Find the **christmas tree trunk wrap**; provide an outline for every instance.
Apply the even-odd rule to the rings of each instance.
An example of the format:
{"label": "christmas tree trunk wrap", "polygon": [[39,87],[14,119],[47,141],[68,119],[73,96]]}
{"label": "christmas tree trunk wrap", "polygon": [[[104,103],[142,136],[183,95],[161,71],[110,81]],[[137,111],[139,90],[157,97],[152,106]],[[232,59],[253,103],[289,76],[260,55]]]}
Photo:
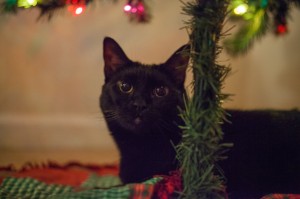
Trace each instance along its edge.
{"label": "christmas tree trunk wrap", "polygon": [[185,4],[183,9],[184,13],[191,16],[191,20],[187,22],[187,28],[190,33],[191,53],[191,61],[194,81],[191,86],[193,86],[193,92],[192,96],[186,99],[186,108],[180,112],[186,126],[182,126],[183,132],[183,140],[177,147],[177,153],[181,166],[184,190],[183,188],[182,198],[199,198],[203,199],[208,198],[225,198],[225,189],[223,184],[222,177],[217,169],[216,162],[222,158],[222,152],[226,144],[220,144],[223,135],[220,124],[224,119],[225,115],[220,103],[228,96],[221,93],[222,84],[224,79],[229,71],[229,68],[216,63],[217,55],[221,52],[221,48],[217,44],[221,36],[221,32],[228,4],[227,0],[197,0],[199,1],[189,2]]}

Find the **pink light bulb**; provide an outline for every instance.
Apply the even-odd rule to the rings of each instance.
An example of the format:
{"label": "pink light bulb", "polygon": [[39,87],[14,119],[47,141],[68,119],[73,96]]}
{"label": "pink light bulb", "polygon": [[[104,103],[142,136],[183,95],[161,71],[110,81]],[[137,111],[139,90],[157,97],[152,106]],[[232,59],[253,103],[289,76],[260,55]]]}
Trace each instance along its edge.
{"label": "pink light bulb", "polygon": [[141,13],[143,13],[145,9],[143,5],[143,4],[140,3],[137,7],[138,11]]}
{"label": "pink light bulb", "polygon": [[139,10],[135,7],[134,7],[131,9],[131,13],[135,13]]}

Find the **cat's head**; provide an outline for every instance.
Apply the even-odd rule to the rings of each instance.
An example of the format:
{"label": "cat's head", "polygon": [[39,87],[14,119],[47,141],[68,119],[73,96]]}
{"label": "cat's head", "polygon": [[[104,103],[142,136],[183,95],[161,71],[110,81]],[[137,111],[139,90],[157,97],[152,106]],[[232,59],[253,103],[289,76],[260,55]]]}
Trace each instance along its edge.
{"label": "cat's head", "polygon": [[111,38],[104,38],[103,49],[105,82],[100,99],[100,105],[109,127],[112,132],[116,125],[131,132],[136,132],[147,131],[151,129],[171,128],[172,123],[178,119],[178,107],[183,107],[183,99],[185,92],[184,87],[185,75],[189,59],[188,52],[181,52],[189,49],[189,45],[181,46],[164,64],[147,65],[132,61],[128,58],[118,43]]}

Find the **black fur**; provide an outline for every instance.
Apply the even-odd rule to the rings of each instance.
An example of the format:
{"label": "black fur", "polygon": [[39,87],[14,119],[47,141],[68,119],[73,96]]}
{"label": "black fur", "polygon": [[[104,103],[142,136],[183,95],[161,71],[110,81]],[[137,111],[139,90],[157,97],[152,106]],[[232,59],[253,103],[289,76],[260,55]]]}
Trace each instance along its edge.
{"label": "black fur", "polygon": [[[189,46],[184,46],[179,49],[164,63],[159,65],[146,65],[129,60],[118,44],[111,38],[104,38],[105,82],[100,99],[100,106],[105,117],[109,129],[119,149],[121,158],[120,165],[120,176],[123,183],[140,182],[159,174],[167,174],[171,171],[177,169],[176,153],[174,149],[174,145],[178,144],[181,138],[181,133],[178,125],[182,123],[179,117],[179,107],[183,108],[183,97],[185,94],[184,85],[185,73],[188,61],[188,57],[178,53]],[[124,82],[133,87],[133,91],[128,93],[122,91],[119,86]],[[165,96],[156,96],[154,89],[161,88],[167,89]]]}
{"label": "black fur", "polygon": [[232,123],[226,123],[222,126],[224,133],[224,142],[232,142],[234,145],[227,154],[229,159],[220,162],[220,166],[224,171],[228,193],[230,199],[257,199],[267,194],[274,193],[300,193],[300,111],[285,111],[263,110],[248,111],[228,110],[228,113],[232,116],[228,118]]}

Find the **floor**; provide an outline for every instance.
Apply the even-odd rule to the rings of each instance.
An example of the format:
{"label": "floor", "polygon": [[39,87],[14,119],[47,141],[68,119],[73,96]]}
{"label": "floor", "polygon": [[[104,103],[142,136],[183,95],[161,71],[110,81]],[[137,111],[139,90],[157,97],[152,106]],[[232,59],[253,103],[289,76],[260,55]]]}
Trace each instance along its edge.
{"label": "floor", "polygon": [[26,163],[30,162],[39,164],[48,162],[49,161],[53,161],[57,163],[63,164],[72,161],[76,161],[81,163],[104,164],[113,164],[118,163],[119,158],[118,153],[115,149],[103,149],[99,148],[99,149],[78,149],[70,150],[72,149],[49,150],[36,151],[38,150],[31,151],[33,150],[0,149],[0,167],[2,166],[13,165],[17,168],[19,168]]}

